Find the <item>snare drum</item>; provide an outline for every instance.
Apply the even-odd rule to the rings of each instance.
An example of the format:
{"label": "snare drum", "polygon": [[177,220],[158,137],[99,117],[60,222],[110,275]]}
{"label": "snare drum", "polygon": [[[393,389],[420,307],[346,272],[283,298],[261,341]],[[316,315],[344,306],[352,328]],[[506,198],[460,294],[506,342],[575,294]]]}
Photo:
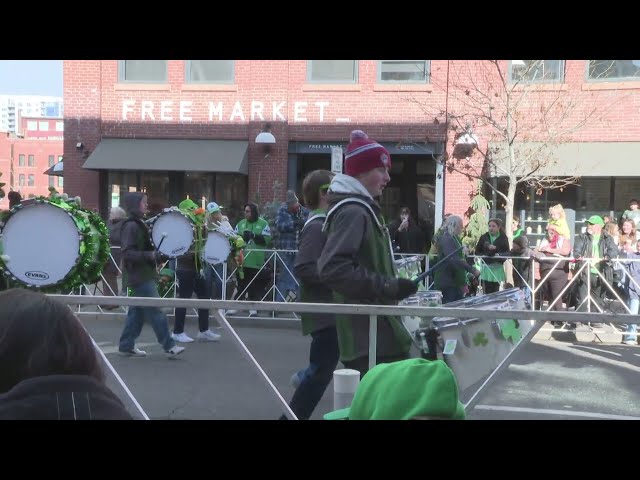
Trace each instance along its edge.
{"label": "snare drum", "polygon": [[99,280],[110,250],[106,225],[98,215],[73,204],[68,204],[60,199],[52,200],[39,198],[25,201],[9,213],[2,231],[2,242],[3,254],[9,258],[4,260],[5,275],[10,276],[12,280],[29,287],[42,287],[62,286],[71,289],[86,283],[91,284]]}
{"label": "snare drum", "polygon": [[226,261],[231,252],[231,248],[228,236],[216,231],[209,231],[207,237],[203,253],[204,261],[212,265],[220,264]]}
{"label": "snare drum", "polygon": [[151,225],[151,238],[154,245],[162,254],[169,258],[175,258],[188,252],[194,241],[194,233],[195,225],[191,219],[176,207],[172,207],[166,209],[154,219]]}
{"label": "snare drum", "polygon": [[[406,298],[399,302],[399,306],[403,306],[438,307],[442,306],[442,292],[435,290],[423,290],[416,292],[416,294]],[[420,328],[426,328],[431,326],[431,317],[402,316],[402,320],[405,327],[412,335]]]}
{"label": "snare drum", "polygon": [[[510,289],[510,290],[467,299],[448,304],[444,307],[462,308],[462,302],[469,301],[468,305],[475,309],[496,311],[496,320],[464,319],[437,317],[432,320],[442,340],[442,347],[451,353],[444,353],[444,359],[454,372],[461,391],[480,382],[493,372],[521,341],[524,336],[532,329],[535,322],[530,320],[522,320],[516,321],[508,318],[508,310],[524,310],[524,295],[520,289]],[[472,300],[472,298],[483,298],[483,302]],[[447,348],[447,341],[452,345]]]}

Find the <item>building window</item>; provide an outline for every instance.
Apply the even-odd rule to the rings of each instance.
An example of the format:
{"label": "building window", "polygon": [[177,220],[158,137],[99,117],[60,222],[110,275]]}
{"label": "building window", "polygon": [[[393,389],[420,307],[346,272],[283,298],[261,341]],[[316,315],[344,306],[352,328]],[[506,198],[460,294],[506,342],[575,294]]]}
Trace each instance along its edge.
{"label": "building window", "polygon": [[18,165],[22,167],[25,166],[25,155],[23,154],[19,154],[19,161]]}
{"label": "building window", "polygon": [[39,124],[39,130],[42,131],[48,131],[49,129],[49,122],[47,121],[40,121]]}
{"label": "building window", "polygon": [[309,82],[322,83],[357,83],[358,79],[358,65],[356,60],[308,60],[307,78]]}
{"label": "building window", "polygon": [[63,157],[64,156],[60,155],[58,157],[58,162],[59,162],[63,161]]}
{"label": "building window", "polygon": [[60,132],[64,131],[64,122],[62,121],[57,121],[56,124],[56,131]]}
{"label": "building window", "polygon": [[50,167],[54,165],[55,161],[55,156],[53,155],[49,155],[48,158],[48,166]]}
{"label": "building window", "polygon": [[382,83],[417,83],[424,84],[429,82],[429,78],[430,62],[425,60],[382,60],[378,62],[377,82]]}
{"label": "building window", "polygon": [[23,174],[19,174],[19,186],[25,186],[25,175]]}
{"label": "building window", "polygon": [[57,177],[58,179],[58,188],[63,188],[63,177]]}
{"label": "building window", "polygon": [[38,122],[36,121],[27,121],[27,130],[34,131],[36,131],[38,127]]}
{"label": "building window", "polygon": [[509,79],[513,82],[522,82],[526,83],[539,82],[560,82],[564,80],[564,60],[511,60],[509,63]]}
{"label": "building window", "polygon": [[614,80],[629,79],[638,80],[640,77],[640,60],[590,60],[587,69],[587,78],[589,81],[598,80]]}
{"label": "building window", "polygon": [[35,186],[35,175],[31,174],[29,174],[28,177],[28,186]]}
{"label": "building window", "polygon": [[165,83],[167,80],[167,60],[121,60],[119,63],[119,82],[144,83]]}
{"label": "building window", "polygon": [[34,167],[35,165],[35,156],[31,154],[29,154],[28,157],[28,166],[30,167]]}
{"label": "building window", "polygon": [[48,181],[48,186],[50,187],[54,187],[55,189],[55,177],[51,175],[50,174]]}
{"label": "building window", "polygon": [[186,72],[186,83],[217,84],[230,84],[234,83],[235,77],[235,65],[233,60],[188,60],[186,63],[185,74]]}

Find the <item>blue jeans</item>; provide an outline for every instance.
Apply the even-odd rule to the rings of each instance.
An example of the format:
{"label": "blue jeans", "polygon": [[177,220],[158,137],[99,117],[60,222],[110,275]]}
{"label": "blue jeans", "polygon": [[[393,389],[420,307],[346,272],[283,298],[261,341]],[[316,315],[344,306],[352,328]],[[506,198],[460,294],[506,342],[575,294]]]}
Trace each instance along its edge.
{"label": "blue jeans", "polygon": [[213,285],[213,299],[222,299],[223,279],[223,262],[218,264],[214,265],[207,264],[205,272],[205,278],[209,285]]}
{"label": "blue jeans", "polygon": [[339,351],[336,327],[328,327],[311,333],[312,339],[309,358],[309,365],[301,374],[302,379],[294,394],[289,406],[299,419],[309,419],[313,411],[323,396],[332,378],[339,359]]}
{"label": "blue jeans", "polygon": [[[124,328],[119,341],[119,351],[124,352],[131,351],[135,345],[135,341],[140,335],[145,319],[149,320],[159,343],[166,352],[176,345],[170,334],[166,315],[158,307],[147,307],[131,306],[128,310],[127,316]],[[132,296],[140,297],[159,298],[158,292],[155,280],[151,280],[131,288]]]}
{"label": "blue jeans", "polygon": [[[293,275],[294,269],[295,257],[294,253],[285,253],[279,253],[279,257],[277,261],[277,278],[276,285],[279,293],[276,292],[275,301],[283,302],[288,301],[295,301],[299,295],[299,288]],[[295,294],[295,298],[291,299],[287,299],[291,290]]]}
{"label": "blue jeans", "polygon": [[[640,299],[636,298],[631,298],[629,302],[629,308],[632,314],[638,314],[640,307]],[[634,334],[637,333],[637,324],[629,324],[626,333],[630,333]],[[624,336],[623,341],[637,341],[637,337],[634,335],[627,335],[629,336]]]}

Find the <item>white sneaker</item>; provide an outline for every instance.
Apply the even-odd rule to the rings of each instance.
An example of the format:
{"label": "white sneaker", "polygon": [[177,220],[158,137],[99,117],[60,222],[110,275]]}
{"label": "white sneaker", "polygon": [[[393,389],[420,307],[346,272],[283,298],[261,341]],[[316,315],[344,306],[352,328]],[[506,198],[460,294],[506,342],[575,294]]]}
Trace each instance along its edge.
{"label": "white sneaker", "polygon": [[638,345],[638,344],[636,340],[626,340],[622,342],[627,345],[631,345],[633,346]]}
{"label": "white sneaker", "polygon": [[166,351],[167,356],[170,358],[174,358],[185,350],[185,348],[177,345],[174,345],[170,350]]}
{"label": "white sneaker", "polygon": [[190,337],[183,332],[178,334],[172,333],[171,336],[175,341],[183,343],[190,343],[194,341],[194,339]]}
{"label": "white sneaker", "polygon": [[147,355],[146,351],[144,351],[134,347],[132,350],[128,351],[118,351],[118,354],[122,356],[133,357],[143,357]]}
{"label": "white sneaker", "polygon": [[215,333],[210,330],[206,330],[206,331],[198,333],[197,337],[196,337],[198,341],[219,341],[221,337],[221,335]]}
{"label": "white sneaker", "polygon": [[258,313],[257,310],[250,310],[249,313],[249,317],[253,316],[257,316]]}

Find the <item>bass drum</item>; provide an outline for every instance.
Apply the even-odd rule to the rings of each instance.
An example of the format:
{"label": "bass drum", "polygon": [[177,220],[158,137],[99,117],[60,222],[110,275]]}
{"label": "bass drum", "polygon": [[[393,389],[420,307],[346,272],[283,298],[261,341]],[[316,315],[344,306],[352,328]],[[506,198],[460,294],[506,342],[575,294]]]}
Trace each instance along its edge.
{"label": "bass drum", "polygon": [[204,250],[204,261],[212,265],[220,264],[226,261],[231,252],[231,248],[228,237],[216,231],[210,231],[208,234]]}
{"label": "bass drum", "polygon": [[84,283],[91,284],[99,280],[110,250],[107,229],[101,218],[94,213],[66,203],[62,201],[54,202],[44,199],[24,201],[22,205],[12,210],[8,216],[2,229],[3,268],[12,281],[30,287],[49,287],[63,285],[72,289]]}
{"label": "bass drum", "polygon": [[165,257],[174,258],[186,254],[193,243],[194,239],[194,230],[195,226],[191,219],[174,206],[163,211],[152,223],[151,230],[151,237],[154,245]]}

